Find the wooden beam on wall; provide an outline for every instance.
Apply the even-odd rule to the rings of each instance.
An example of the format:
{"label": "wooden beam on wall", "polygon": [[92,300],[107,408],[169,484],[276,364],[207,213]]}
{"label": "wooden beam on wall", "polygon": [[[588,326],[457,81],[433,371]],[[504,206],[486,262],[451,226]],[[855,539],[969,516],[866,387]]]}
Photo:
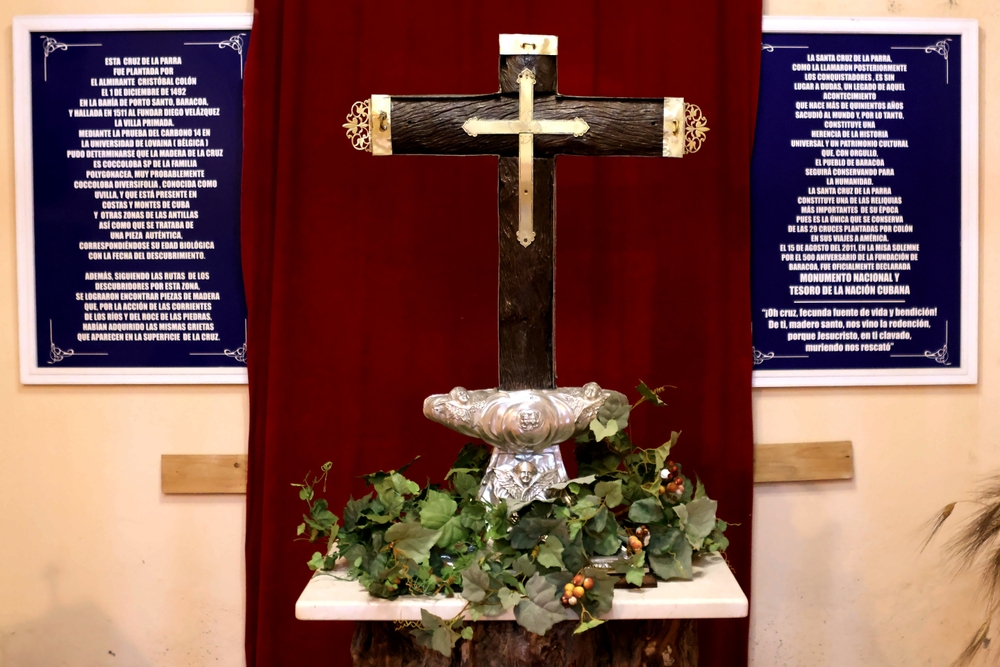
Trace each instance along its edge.
{"label": "wooden beam on wall", "polygon": [[[851,441],[798,443],[755,445],[754,483],[794,482],[853,479],[853,451]],[[246,492],[247,455],[161,455],[161,489],[163,494],[241,494]]]}
{"label": "wooden beam on wall", "polygon": [[755,456],[754,479],[755,483],[791,482],[852,479],[854,475],[853,462],[853,450],[851,441],[796,443],[760,445],[755,445]]}
{"label": "wooden beam on wall", "polygon": [[247,455],[161,455],[161,491],[165,494],[241,494],[246,492],[247,474]]}

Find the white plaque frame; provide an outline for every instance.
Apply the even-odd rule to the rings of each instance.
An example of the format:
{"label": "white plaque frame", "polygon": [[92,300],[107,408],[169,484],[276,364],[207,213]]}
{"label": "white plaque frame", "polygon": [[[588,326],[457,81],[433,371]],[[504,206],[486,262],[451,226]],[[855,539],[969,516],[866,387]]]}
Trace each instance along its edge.
{"label": "white plaque frame", "polygon": [[961,35],[961,187],[961,365],[956,367],[917,369],[879,369],[753,370],[752,387],[868,386],[976,384],[978,379],[978,347],[979,125],[979,58],[978,21],[970,19],[873,18],[798,17],[764,16],[763,21],[763,39],[774,33],[877,34],[957,34]]}
{"label": "white plaque frame", "polygon": [[247,368],[200,367],[180,368],[55,368],[39,366],[36,341],[33,170],[31,73],[31,33],[45,31],[59,32],[78,31],[251,30],[252,14],[248,13],[215,14],[83,15],[18,16],[13,19],[15,185],[20,371],[22,384],[247,384]]}

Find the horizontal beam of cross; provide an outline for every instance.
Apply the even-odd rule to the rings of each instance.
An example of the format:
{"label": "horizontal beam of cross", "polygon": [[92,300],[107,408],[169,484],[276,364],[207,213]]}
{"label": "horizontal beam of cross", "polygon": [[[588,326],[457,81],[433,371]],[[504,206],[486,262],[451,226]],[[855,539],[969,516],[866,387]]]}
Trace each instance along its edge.
{"label": "horizontal beam of cross", "polygon": [[[584,134],[537,134],[534,139],[534,157],[541,158],[563,155],[600,156],[663,156],[664,98],[644,99],[613,99],[543,95],[534,98],[534,114],[536,118],[566,121],[584,120],[589,128]],[[398,155],[495,155],[512,157],[519,155],[517,134],[484,134],[473,137],[462,128],[473,117],[518,122],[519,105],[517,97],[494,95],[479,96],[425,97],[392,96],[392,153]]]}

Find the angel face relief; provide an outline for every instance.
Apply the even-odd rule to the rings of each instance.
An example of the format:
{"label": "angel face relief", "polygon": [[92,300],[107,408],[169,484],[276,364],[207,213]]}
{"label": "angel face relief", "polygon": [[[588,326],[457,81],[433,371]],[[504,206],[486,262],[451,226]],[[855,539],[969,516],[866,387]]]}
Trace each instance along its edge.
{"label": "angel face relief", "polygon": [[583,387],[536,390],[502,391],[495,389],[470,391],[458,386],[447,394],[429,396],[424,403],[424,416],[468,436],[480,439],[496,448],[483,481],[480,497],[491,502],[504,498],[527,500],[545,497],[545,493],[551,485],[568,479],[557,445],[585,432],[603,404],[611,397],[628,402],[620,393],[602,389],[595,383],[589,383]]}

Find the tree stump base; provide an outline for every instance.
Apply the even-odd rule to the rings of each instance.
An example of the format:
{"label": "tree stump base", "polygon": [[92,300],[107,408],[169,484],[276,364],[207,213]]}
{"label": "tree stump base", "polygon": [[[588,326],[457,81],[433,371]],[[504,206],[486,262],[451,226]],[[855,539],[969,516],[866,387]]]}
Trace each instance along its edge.
{"label": "tree stump base", "polygon": [[471,624],[475,633],[472,641],[459,640],[449,658],[415,643],[407,625],[390,622],[356,622],[351,651],[354,667],[697,667],[698,655],[696,621],[687,619],[610,621],[579,635],[574,635],[575,622],[558,623],[544,637],[532,634],[513,621],[484,621]]}

